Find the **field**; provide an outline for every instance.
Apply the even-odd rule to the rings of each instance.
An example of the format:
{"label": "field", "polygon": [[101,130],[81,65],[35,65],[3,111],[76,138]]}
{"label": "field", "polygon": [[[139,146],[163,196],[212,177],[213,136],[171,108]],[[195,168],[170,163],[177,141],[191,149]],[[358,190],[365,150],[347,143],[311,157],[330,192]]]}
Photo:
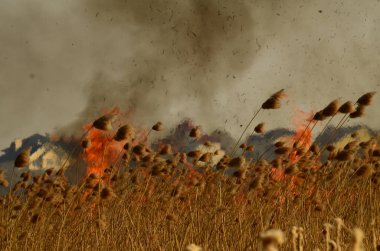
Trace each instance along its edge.
{"label": "field", "polygon": [[[58,171],[48,170],[42,175],[32,177],[30,171],[6,180],[3,172],[0,178],[1,185],[9,189],[9,193],[1,198],[0,246],[6,250],[237,250],[379,250],[380,221],[380,152],[376,138],[363,142],[353,133],[349,142],[341,148],[333,145],[334,134],[330,142],[319,146],[311,142],[311,134],[316,123],[329,124],[333,117],[339,117],[340,121],[335,127],[340,129],[348,119],[360,119],[365,109],[371,102],[374,93],[365,94],[356,101],[342,104],[334,100],[311,118],[308,124],[291,139],[277,139],[270,150],[274,152],[274,156],[268,154],[253,158],[256,146],[247,144],[244,139],[258,113],[281,108],[282,89],[267,99],[247,126],[231,152],[226,153],[221,149],[215,149],[214,142],[198,141],[202,135],[201,127],[193,127],[187,136],[199,144],[198,148],[187,152],[177,152],[175,145],[163,144],[152,146],[146,142],[151,134],[163,131],[163,124],[159,122],[144,136],[130,124],[113,129],[113,114],[107,114],[91,123],[73,152],[82,151],[84,160],[88,163],[87,174],[79,184],[71,184],[65,175],[65,166]],[[14,170],[28,165],[29,149],[25,149],[16,159]],[[265,132],[265,124],[257,123],[251,134],[261,134]]]}

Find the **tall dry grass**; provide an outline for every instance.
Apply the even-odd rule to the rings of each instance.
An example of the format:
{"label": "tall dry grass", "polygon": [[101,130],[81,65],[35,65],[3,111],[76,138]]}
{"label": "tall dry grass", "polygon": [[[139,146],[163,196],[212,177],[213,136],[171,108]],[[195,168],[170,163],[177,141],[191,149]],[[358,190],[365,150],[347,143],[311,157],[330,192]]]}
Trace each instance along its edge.
{"label": "tall dry grass", "polygon": [[[221,152],[203,153],[197,150],[186,153],[175,152],[175,146],[165,145],[156,150],[144,143],[136,144],[133,139],[134,129],[130,124],[113,131],[110,117],[106,116],[94,121],[92,130],[103,130],[115,134],[110,139],[126,143],[118,158],[102,172],[89,174],[78,184],[69,184],[64,167],[57,172],[50,169],[42,175],[32,177],[31,172],[25,172],[14,181],[9,193],[0,199],[0,247],[5,250],[296,250],[379,250],[380,218],[380,150],[375,148],[377,139],[361,142],[355,137],[342,150],[331,146],[312,146],[306,149],[303,144],[287,144],[278,140],[274,145],[276,155],[274,159],[263,159],[256,162],[246,158],[244,152],[254,152],[254,146],[241,145],[242,154],[235,156],[225,155],[218,163],[213,163],[212,158]],[[15,160],[16,167],[28,162],[28,150]],[[333,102],[323,116],[335,116],[339,106]],[[195,141],[203,134],[197,126],[189,134]],[[0,185],[7,187],[9,183],[1,172]],[[321,154],[326,149],[329,155],[327,161],[321,161]],[[160,121],[151,129],[158,132],[163,129]],[[263,132],[263,123],[254,129],[258,133]],[[368,100],[360,100],[359,105],[369,105]],[[86,141],[82,145],[86,150],[92,142]],[[278,100],[272,97],[276,106],[264,106],[279,108]],[[351,113],[358,111],[350,108]]]}

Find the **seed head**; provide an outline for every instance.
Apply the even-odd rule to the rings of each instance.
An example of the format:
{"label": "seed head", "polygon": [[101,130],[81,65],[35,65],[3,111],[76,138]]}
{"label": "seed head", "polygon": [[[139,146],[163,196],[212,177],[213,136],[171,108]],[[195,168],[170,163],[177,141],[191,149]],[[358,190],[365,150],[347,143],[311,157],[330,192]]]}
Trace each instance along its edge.
{"label": "seed head", "polygon": [[84,139],[81,143],[81,145],[83,149],[87,149],[91,144],[91,141],[88,139]]}
{"label": "seed head", "polygon": [[112,189],[110,187],[106,187],[102,189],[100,193],[100,197],[104,200],[106,200],[112,198],[116,196]]}
{"label": "seed head", "polygon": [[248,145],[250,146],[247,146],[245,150],[248,152],[253,152],[254,150],[254,146],[252,145]]}
{"label": "seed head", "polygon": [[353,150],[357,147],[357,143],[356,141],[352,141],[352,142],[347,143],[344,148],[346,150]]}
{"label": "seed head", "polygon": [[246,177],[247,171],[248,170],[242,167],[238,168],[233,174],[233,176],[239,179],[245,179]]}
{"label": "seed head", "polygon": [[363,116],[364,115],[365,107],[366,106],[360,105],[359,105],[354,112],[350,114],[350,118],[358,118]]}
{"label": "seed head", "polygon": [[14,165],[19,168],[25,167],[29,165],[30,159],[31,147],[28,147],[19,154],[16,158]]}
{"label": "seed head", "polygon": [[341,150],[343,151],[339,151],[335,157],[336,160],[341,161],[346,161],[351,160],[353,159],[353,155],[352,151],[346,150]]}
{"label": "seed head", "polygon": [[354,112],[355,110],[354,104],[350,101],[345,102],[339,109],[339,112],[345,114],[349,114]]}
{"label": "seed head", "polygon": [[141,144],[138,145],[137,145],[132,149],[133,153],[135,153],[137,155],[141,156],[145,154],[146,153],[146,149],[145,145]]}
{"label": "seed head", "polygon": [[152,130],[157,131],[162,131],[163,129],[162,122],[158,121],[160,122],[157,122],[154,126],[153,124]]}
{"label": "seed head", "polygon": [[160,155],[169,155],[173,154],[172,148],[170,144],[166,144],[166,146],[165,144],[159,152]]}
{"label": "seed head", "polygon": [[131,144],[128,142],[126,143],[125,144],[123,147],[124,150],[129,151],[131,150]]}
{"label": "seed head", "polygon": [[318,121],[322,121],[326,119],[327,118],[323,115],[323,111],[319,111],[314,115],[313,120]]}
{"label": "seed head", "polygon": [[188,152],[187,156],[191,158],[199,159],[198,158],[200,157],[201,153],[200,151],[196,150],[194,151],[192,151]]}
{"label": "seed head", "polygon": [[327,151],[331,152],[335,150],[335,146],[331,145],[328,145],[326,149]]}
{"label": "seed head", "polygon": [[277,109],[281,107],[281,99],[284,95],[284,89],[281,89],[281,90],[275,93],[262,104],[262,109]]}
{"label": "seed head", "polygon": [[292,165],[287,168],[286,168],[284,173],[288,175],[291,175],[292,176],[298,173],[299,171],[299,169],[297,165],[295,164]]}
{"label": "seed head", "polygon": [[259,134],[263,134],[265,132],[264,125],[265,127],[265,123],[261,123],[257,125],[254,129],[255,132]]}
{"label": "seed head", "polygon": [[283,146],[281,147],[277,147],[279,148],[275,149],[275,153],[278,155],[284,155],[289,153],[290,152],[290,148],[288,147]]}
{"label": "seed head", "polygon": [[95,127],[97,129],[105,131],[109,131],[113,129],[112,124],[112,120],[114,119],[114,115],[107,114],[109,115],[105,115],[99,118],[93,122],[93,127]]}
{"label": "seed head", "polygon": [[133,138],[134,136],[134,130],[132,126],[127,124],[119,128],[114,138],[117,141],[122,141],[129,138]]}
{"label": "seed head", "polygon": [[282,141],[278,141],[273,145],[277,148],[282,147],[285,143]]}
{"label": "seed head", "polygon": [[372,167],[370,165],[366,164],[364,165],[363,165],[356,171],[356,175],[360,177],[364,177],[366,178],[372,175],[374,171]]}
{"label": "seed head", "polygon": [[238,167],[236,168],[243,167],[245,163],[245,158],[243,156],[239,156],[239,157],[234,158],[229,161],[229,165],[232,167]]}
{"label": "seed head", "polygon": [[363,106],[367,106],[371,104],[373,96],[377,93],[375,92],[370,92],[368,93],[367,93],[361,96],[357,101],[358,104]]}
{"label": "seed head", "polygon": [[380,149],[375,149],[372,154],[373,157],[380,157]]}
{"label": "seed head", "polygon": [[23,172],[20,176],[20,178],[24,181],[29,181],[31,179],[31,175],[30,171],[26,172]]}
{"label": "seed head", "polygon": [[212,156],[212,154],[210,153],[204,153],[199,159],[199,161],[205,162],[209,162],[211,160]]}
{"label": "seed head", "polygon": [[31,220],[30,218],[31,223],[35,224],[40,222],[43,221],[44,217],[40,214],[35,213],[37,214],[32,215]]}
{"label": "seed head", "polygon": [[248,146],[244,143],[240,145],[239,148],[244,149]]}
{"label": "seed head", "polygon": [[311,152],[317,155],[318,153],[319,155],[320,150],[319,146],[315,144],[313,144],[312,146],[311,144],[310,150]]}
{"label": "seed head", "polygon": [[323,116],[328,117],[333,116],[338,112],[339,108],[339,100],[336,100],[332,101],[329,105],[324,108],[322,112],[323,114]]}
{"label": "seed head", "polygon": [[190,137],[193,138],[199,139],[201,136],[201,132],[200,127],[196,126],[198,127],[196,127],[192,129],[191,130],[189,134]]}

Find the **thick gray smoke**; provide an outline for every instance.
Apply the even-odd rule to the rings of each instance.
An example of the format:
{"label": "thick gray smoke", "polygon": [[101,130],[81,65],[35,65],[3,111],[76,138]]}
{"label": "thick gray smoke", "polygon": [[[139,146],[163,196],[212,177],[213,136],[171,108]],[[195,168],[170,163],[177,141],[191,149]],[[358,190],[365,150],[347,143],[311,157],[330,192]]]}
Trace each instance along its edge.
{"label": "thick gray smoke", "polygon": [[[110,42],[110,46],[114,46],[112,41],[124,36],[128,37],[120,46],[119,50],[121,54],[127,54],[122,63],[121,78],[113,80],[110,72],[101,72],[87,88],[89,96],[88,104],[82,114],[81,118],[90,120],[97,116],[101,108],[116,106],[132,111],[138,121],[149,126],[157,120],[172,122],[174,116],[177,123],[181,116],[191,116],[210,125],[220,122],[214,117],[218,110],[217,97],[218,92],[227,92],[233,89],[232,79],[251,66],[259,49],[255,40],[257,36],[255,32],[256,21],[253,17],[252,8],[246,1],[226,0],[195,0],[179,1],[171,0],[161,1],[153,0],[131,1],[112,0],[108,2],[88,0],[89,11],[97,17],[101,32],[109,28],[118,30],[111,33],[107,32],[103,34]],[[76,121],[82,125],[84,121]]]}
{"label": "thick gray smoke", "polygon": [[[380,53],[379,43],[380,3],[372,0],[335,2],[327,0],[318,1],[218,0],[128,0],[47,1],[5,0],[0,3],[0,30],[2,54],[0,58],[0,116],[3,120],[0,129],[0,146],[5,146],[14,138],[27,136],[36,132],[51,132],[54,128],[67,133],[75,132],[81,125],[91,121],[101,114],[102,109],[117,106],[126,111],[131,111],[136,122],[149,127],[159,119],[169,128],[185,117],[191,117],[207,129],[226,129],[236,136],[252,114],[269,95],[281,88],[285,88],[289,97],[282,110],[263,113],[259,119],[267,122],[269,128],[281,126],[290,127],[294,110],[298,108],[308,111],[320,109],[333,99],[338,98],[356,100],[362,93],[378,89]],[[380,96],[361,121],[378,128]]]}

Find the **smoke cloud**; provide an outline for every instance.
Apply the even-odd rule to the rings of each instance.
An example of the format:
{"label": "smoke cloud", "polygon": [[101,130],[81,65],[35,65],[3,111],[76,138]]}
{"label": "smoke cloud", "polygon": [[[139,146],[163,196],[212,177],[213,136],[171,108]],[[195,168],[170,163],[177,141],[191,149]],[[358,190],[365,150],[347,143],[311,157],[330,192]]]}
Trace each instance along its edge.
{"label": "smoke cloud", "polygon": [[[87,88],[89,95],[88,104],[82,114],[81,118],[92,118],[98,114],[100,109],[104,107],[120,106],[125,109],[133,111],[137,120],[149,126],[157,120],[170,121],[179,117],[189,116],[201,121],[205,121],[212,126],[216,126],[214,119],[219,107],[215,102],[218,92],[225,92],[232,88],[231,80],[252,65],[259,47],[255,42],[255,23],[251,11],[252,7],[246,1],[224,0],[202,0],[180,1],[171,0],[161,1],[154,0],[132,1],[113,0],[106,3],[102,1],[89,1],[90,13],[96,13],[99,23],[104,29],[116,27],[118,31],[103,34],[111,41],[116,40],[123,34],[127,36],[127,41],[119,45],[121,53],[127,52],[122,65],[121,78],[113,80],[110,72],[101,72]],[[84,121],[78,121],[80,125]]]}
{"label": "smoke cloud", "polygon": [[[335,98],[356,100],[363,92],[378,90],[380,53],[378,32],[380,3],[369,0],[358,3],[353,0],[341,2],[324,1],[212,0],[142,0],[76,1],[72,0],[51,3],[46,1],[6,0],[0,4],[0,41],[3,54],[0,58],[0,116],[5,119],[0,128],[0,146],[5,146],[14,138],[26,136],[36,132],[49,132],[56,130],[67,133],[73,133],[85,123],[90,122],[99,116],[102,109],[117,106],[126,111],[131,111],[135,122],[149,127],[160,119],[169,128],[185,117],[193,118],[206,129],[225,129],[238,137],[241,124],[246,124],[250,117],[268,96],[279,89],[286,88],[288,99],[282,110],[263,113],[258,120],[267,121],[268,127],[291,126],[291,118],[296,107],[307,111],[320,109]],[[366,118],[359,121],[376,128],[380,98],[375,97],[375,103],[367,112]]]}

